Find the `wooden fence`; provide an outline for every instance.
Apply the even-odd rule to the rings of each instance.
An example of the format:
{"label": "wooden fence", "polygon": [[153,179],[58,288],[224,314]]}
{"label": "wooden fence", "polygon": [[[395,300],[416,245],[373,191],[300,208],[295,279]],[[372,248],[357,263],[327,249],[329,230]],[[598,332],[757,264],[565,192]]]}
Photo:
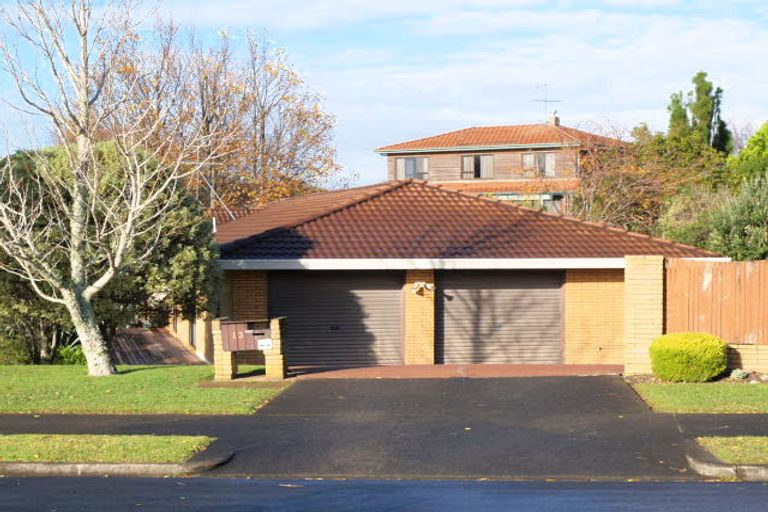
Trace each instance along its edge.
{"label": "wooden fence", "polygon": [[753,262],[720,262],[671,259],[667,261],[666,278],[666,332],[700,331],[714,334],[733,344],[768,344],[768,260]]}

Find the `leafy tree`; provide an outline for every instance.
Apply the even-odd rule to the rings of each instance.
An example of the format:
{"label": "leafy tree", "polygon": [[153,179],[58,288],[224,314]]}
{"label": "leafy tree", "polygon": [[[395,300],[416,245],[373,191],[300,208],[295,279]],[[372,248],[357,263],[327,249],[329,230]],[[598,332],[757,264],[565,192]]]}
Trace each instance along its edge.
{"label": "leafy tree", "polygon": [[713,191],[709,186],[698,185],[686,189],[667,199],[665,211],[659,220],[658,232],[662,237],[686,244],[704,248],[708,248],[710,234],[712,230],[712,216],[715,210],[721,207],[732,197],[731,191],[725,186]]}
{"label": "leafy tree", "polygon": [[736,155],[729,157],[728,162],[729,176],[732,184],[737,186],[755,176],[763,174],[768,167],[768,123],[765,123],[747,142],[745,148]]}
{"label": "leafy tree", "polygon": [[693,190],[675,197],[661,222],[663,236],[671,239],[719,252],[736,260],[755,260],[768,258],[768,181],[768,173],[763,173],[744,183],[737,193],[725,187],[715,192],[708,190]]}
{"label": "leafy tree", "polygon": [[[186,189],[181,188],[168,195],[168,202],[178,206],[158,221],[163,236],[158,241],[150,234],[137,236],[135,244],[138,251],[145,251],[150,244],[156,249],[138,264],[125,267],[94,300],[93,307],[99,320],[98,329],[108,342],[117,328],[144,318],[156,325],[164,325],[170,312],[179,313],[190,319],[196,310],[205,308],[217,284],[216,250],[210,222],[202,205]],[[64,307],[41,298],[23,278],[3,271],[0,276],[0,346],[7,362],[52,362],[59,348],[76,340],[77,334]],[[19,178],[34,182],[35,166],[42,154],[50,162],[49,169],[65,166],[62,147],[36,152],[19,152],[7,158],[4,166],[13,168]],[[119,180],[115,176],[120,160],[115,154],[116,146],[111,143],[101,143],[95,148],[105,173],[105,181],[119,186]]]}
{"label": "leafy tree", "polygon": [[724,163],[724,155],[711,147],[698,143],[694,137],[667,137],[659,133],[653,133],[645,124],[633,129],[634,142],[610,148],[598,147],[592,148],[580,158],[580,188],[575,199],[575,213],[585,219],[604,222],[647,234],[656,234],[657,224],[666,207],[666,199],[686,189],[719,180]]}
{"label": "leafy tree", "polygon": [[768,259],[768,172],[751,179],[744,184],[736,195],[721,208],[713,212],[711,222],[711,232],[709,236],[707,245],[712,250],[718,252],[740,261]]}
{"label": "leafy tree", "polygon": [[[92,0],[29,0],[1,8],[8,34],[0,39],[0,63],[19,92],[21,112],[44,118],[62,146],[59,162],[42,154],[36,158],[32,177],[9,165],[0,171],[0,247],[2,268],[25,280],[43,300],[65,307],[87,357],[89,375],[104,376],[116,373],[93,303],[117,275],[140,266],[156,252],[165,234],[162,219],[178,207],[179,189],[194,175],[228,151],[231,131],[228,125],[208,125],[206,113],[195,107],[195,57],[182,51],[174,44],[155,44],[167,34],[144,30],[131,3],[119,2],[96,8]],[[96,145],[110,140],[117,165],[108,166]],[[151,85],[151,102],[138,102],[142,86]]]}
{"label": "leafy tree", "polygon": [[685,104],[682,92],[678,92],[671,95],[670,103],[667,108],[669,115],[668,136],[676,138],[689,137],[692,131],[688,116],[688,112]]}
{"label": "leafy tree", "polygon": [[700,71],[692,78],[693,90],[688,92],[685,98],[682,92],[673,93],[667,108],[670,115],[668,135],[673,138],[694,136],[706,144],[724,153],[730,153],[733,149],[732,135],[722,117],[721,107],[723,91],[720,87],[714,87],[706,72]]}

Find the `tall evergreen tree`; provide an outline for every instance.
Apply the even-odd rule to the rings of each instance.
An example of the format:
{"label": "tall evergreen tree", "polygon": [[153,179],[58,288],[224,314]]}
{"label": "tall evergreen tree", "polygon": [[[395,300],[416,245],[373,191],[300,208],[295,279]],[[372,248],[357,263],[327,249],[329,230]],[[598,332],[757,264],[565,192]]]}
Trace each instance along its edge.
{"label": "tall evergreen tree", "polygon": [[668,129],[668,135],[675,138],[688,136],[691,132],[691,128],[689,120],[686,106],[683,100],[683,92],[672,93],[667,109],[670,115]]}
{"label": "tall evergreen tree", "polygon": [[715,86],[708,78],[708,73],[701,71],[692,77],[693,90],[689,91],[685,102],[682,92],[672,94],[669,104],[667,108],[670,115],[668,135],[674,138],[683,137],[695,134],[708,145],[724,153],[729,153],[733,150],[732,135],[725,122],[722,118],[721,108],[723,89]]}

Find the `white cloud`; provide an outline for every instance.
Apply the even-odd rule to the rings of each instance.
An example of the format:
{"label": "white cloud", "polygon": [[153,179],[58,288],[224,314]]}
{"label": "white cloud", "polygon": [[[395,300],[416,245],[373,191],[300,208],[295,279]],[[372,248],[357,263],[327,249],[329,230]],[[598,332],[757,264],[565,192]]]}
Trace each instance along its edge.
{"label": "white cloud", "polygon": [[[358,159],[360,147],[366,143],[368,148],[473,125],[536,122],[544,119],[539,106],[529,100],[540,95],[536,83],[549,82],[550,96],[565,100],[558,107],[565,124],[582,125],[596,120],[631,127],[645,120],[658,130],[666,127],[666,107],[671,92],[690,89],[690,79],[699,69],[708,71],[715,83],[725,88],[724,112],[727,118],[741,123],[749,121],[758,126],[768,115],[767,70],[755,64],[759,49],[768,47],[768,32],[757,22],[746,19],[720,19],[651,15],[631,16],[589,11],[575,13],[568,24],[569,14],[552,14],[552,32],[541,32],[546,14],[536,14],[537,30],[524,35],[473,38],[469,48],[413,63],[397,60],[326,69],[318,63],[311,67],[312,85],[320,87],[328,97],[330,108],[339,114],[338,138],[342,162],[357,168],[366,182],[384,179],[384,158],[376,165],[369,157]],[[444,36],[461,24],[446,23],[448,14],[434,17],[433,34]],[[515,17],[509,13],[501,17],[508,22]]]}
{"label": "white cloud", "polygon": [[247,0],[169,0],[162,4],[162,11],[172,13],[175,20],[180,23],[202,26],[243,26],[254,25],[267,27],[271,30],[307,30],[340,26],[372,20],[390,19],[411,16],[429,16],[436,12],[460,8],[464,6],[474,6],[488,9],[507,8],[538,4],[535,0],[391,0],[386,1],[354,0],[292,0],[288,3],[284,0],[261,0],[257,3]]}

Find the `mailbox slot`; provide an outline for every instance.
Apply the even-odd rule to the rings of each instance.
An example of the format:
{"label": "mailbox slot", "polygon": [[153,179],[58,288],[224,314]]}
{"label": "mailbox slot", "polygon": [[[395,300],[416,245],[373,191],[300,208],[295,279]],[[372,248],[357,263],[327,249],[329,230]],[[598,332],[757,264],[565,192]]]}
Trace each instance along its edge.
{"label": "mailbox slot", "polygon": [[258,340],[271,338],[271,332],[269,328],[269,322],[266,320],[245,320],[243,321],[222,321],[221,326],[222,338],[224,350],[232,352],[237,351],[246,351],[259,350]]}

